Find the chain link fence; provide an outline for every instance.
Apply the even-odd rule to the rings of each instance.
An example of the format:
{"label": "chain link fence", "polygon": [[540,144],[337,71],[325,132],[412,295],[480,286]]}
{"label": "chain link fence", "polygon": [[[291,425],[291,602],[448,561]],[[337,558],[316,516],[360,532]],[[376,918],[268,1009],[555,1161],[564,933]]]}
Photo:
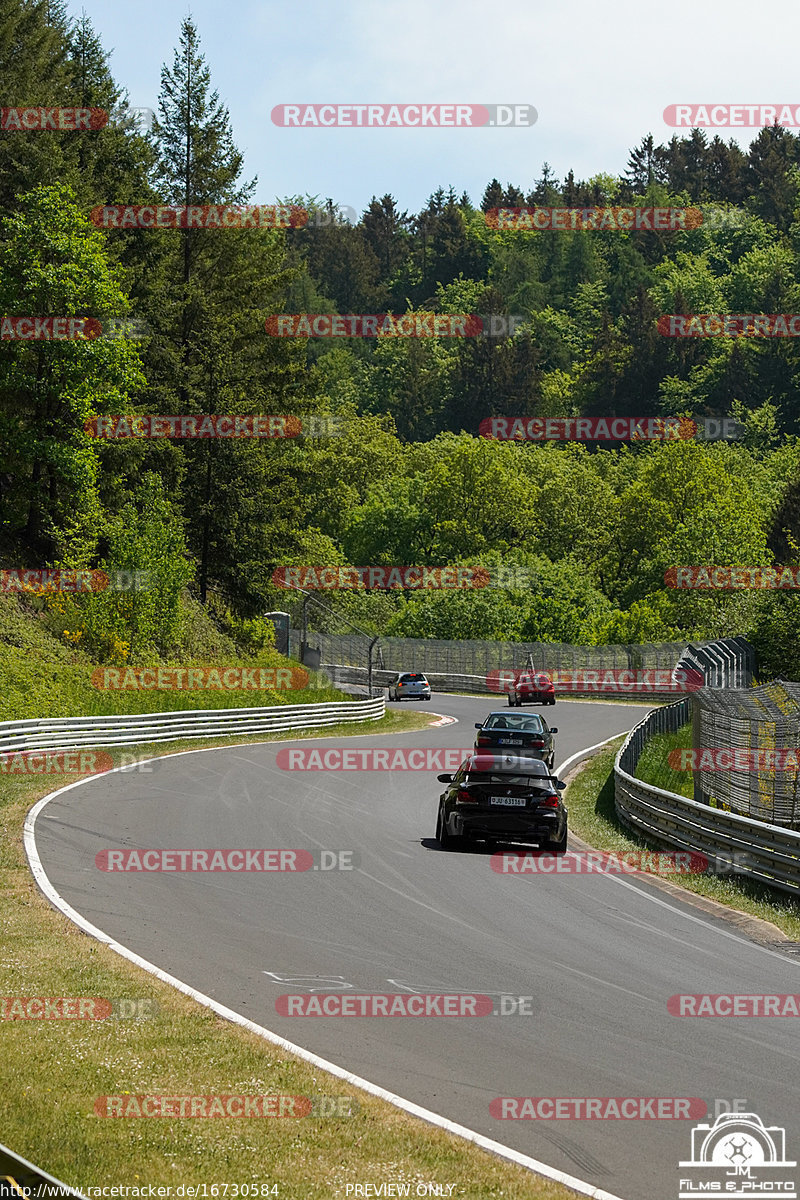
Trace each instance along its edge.
{"label": "chain link fence", "polygon": [[[531,667],[538,671],[573,671],[585,669],[672,669],[687,650],[687,642],[636,645],[590,646],[563,644],[444,640],[421,638],[381,638],[377,644],[376,661],[379,668],[394,673],[402,671],[421,671],[428,675],[486,676],[493,671]],[[354,666],[364,666],[363,641],[354,640],[352,636],[314,632],[314,644],[320,647],[322,664],[331,663]]]}
{"label": "chain link fence", "polygon": [[[563,679],[583,671],[653,672],[671,673],[678,669],[701,671],[706,687],[719,688],[750,685],[755,664],[752,649],[741,637],[693,644],[682,642],[599,646],[543,643],[374,637],[364,632],[332,632],[330,618],[320,609],[321,629],[315,628],[315,605],[307,613],[306,628],[292,630],[291,641],[294,654],[309,666],[325,671],[335,683],[363,683],[369,671],[374,686],[386,686],[398,671],[421,671],[427,676],[434,690],[482,693],[502,691],[497,681],[498,672],[529,671],[560,674]],[[571,687],[567,681],[557,685],[560,694],[584,694],[601,688]],[[641,692],[654,698],[673,693],[643,686]]]}
{"label": "chain link fence", "polygon": [[[800,683],[776,680],[754,688],[698,692],[693,698],[693,746],[700,752],[709,749],[738,749],[750,752],[780,750],[795,751],[794,762],[800,749]],[[699,769],[694,774],[694,800],[737,814],[773,824],[795,828],[800,827],[800,771],[792,764],[769,765],[769,755],[762,754],[754,763],[764,769]]]}
{"label": "chain link fence", "polygon": [[715,874],[741,875],[796,896],[800,895],[800,836],[792,830],[735,813],[722,811],[643,781],[635,776],[640,754],[652,736],[677,732],[690,718],[690,707],[698,707],[698,700],[693,697],[653,711],[630,733],[616,759],[614,770],[616,811],[621,822],[650,843],[706,855]]}

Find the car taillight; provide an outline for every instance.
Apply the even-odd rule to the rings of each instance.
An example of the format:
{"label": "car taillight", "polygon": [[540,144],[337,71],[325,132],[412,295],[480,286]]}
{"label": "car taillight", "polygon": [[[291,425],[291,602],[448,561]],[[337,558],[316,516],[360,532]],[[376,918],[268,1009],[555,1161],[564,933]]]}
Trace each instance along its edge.
{"label": "car taillight", "polygon": [[531,741],[534,746],[544,746],[545,743],[543,738],[536,738]]}
{"label": "car taillight", "polygon": [[491,738],[486,736],[481,736],[479,735],[477,739],[477,746],[487,746],[491,745]]}
{"label": "car taillight", "polygon": [[478,799],[477,795],[470,793],[466,788],[459,788],[457,792],[457,796],[456,798],[458,803],[477,803]]}
{"label": "car taillight", "polygon": [[553,794],[544,797],[539,800],[540,807],[541,806],[556,808],[559,806],[560,800],[559,796],[557,794]]}

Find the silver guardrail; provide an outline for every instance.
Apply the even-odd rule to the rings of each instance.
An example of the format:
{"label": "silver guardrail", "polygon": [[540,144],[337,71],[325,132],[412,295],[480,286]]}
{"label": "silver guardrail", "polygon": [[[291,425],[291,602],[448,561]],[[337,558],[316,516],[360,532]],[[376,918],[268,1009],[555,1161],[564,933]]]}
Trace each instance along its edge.
{"label": "silver guardrail", "polygon": [[189,738],[203,738],[321,727],[341,723],[380,719],[385,714],[385,701],[382,695],[373,699],[309,704],[211,710],[23,720],[0,722],[0,754],[34,750],[69,750],[89,746],[121,746]]}
{"label": "silver guardrail", "polygon": [[748,877],[794,895],[800,894],[800,833],[709,806],[645,783],[633,774],[645,743],[655,735],[676,731],[690,719],[691,700],[685,699],[648,714],[629,734],[616,757],[614,766],[615,806],[618,817],[627,828],[656,844],[702,854],[727,872]]}

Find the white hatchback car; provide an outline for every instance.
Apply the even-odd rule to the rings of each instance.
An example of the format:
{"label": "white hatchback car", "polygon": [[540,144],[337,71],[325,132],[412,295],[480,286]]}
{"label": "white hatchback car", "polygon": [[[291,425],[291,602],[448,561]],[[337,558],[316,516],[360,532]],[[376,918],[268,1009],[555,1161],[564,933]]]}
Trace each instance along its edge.
{"label": "white hatchback car", "polygon": [[431,697],[431,687],[426,677],[420,673],[399,673],[390,683],[388,689],[388,701],[399,701],[405,699],[420,699],[430,701]]}

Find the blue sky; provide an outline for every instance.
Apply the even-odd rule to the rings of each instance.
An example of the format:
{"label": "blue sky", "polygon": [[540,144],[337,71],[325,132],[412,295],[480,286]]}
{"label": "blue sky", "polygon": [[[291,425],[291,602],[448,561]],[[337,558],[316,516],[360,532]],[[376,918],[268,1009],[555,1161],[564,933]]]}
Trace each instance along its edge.
{"label": "blue sky", "polygon": [[[546,160],[559,180],[572,168],[577,178],[625,171],[629,150],[649,132],[664,142],[674,133],[663,121],[663,109],[671,103],[800,103],[796,48],[800,42],[800,8],[761,9],[745,0],[673,0],[657,4],[580,0],[416,0],[279,3],[275,0],[196,0],[190,9],[182,0],[74,0],[73,13],[86,12],[111,56],[110,66],[134,105],[156,108],[162,63],[171,63],[183,17],[192,13],[214,85],[230,112],[235,140],[245,156],[245,178],[259,177],[255,200],[263,204],[292,193],[330,197],[361,212],[373,195],[393,194],[401,208],[416,212],[439,185],[467,192],[476,204],[491,177],[531,189]],[[527,103],[538,109],[538,121],[532,128],[388,129],[286,129],[273,126],[270,113],[276,103]],[[746,147],[758,130],[722,129]]]}

